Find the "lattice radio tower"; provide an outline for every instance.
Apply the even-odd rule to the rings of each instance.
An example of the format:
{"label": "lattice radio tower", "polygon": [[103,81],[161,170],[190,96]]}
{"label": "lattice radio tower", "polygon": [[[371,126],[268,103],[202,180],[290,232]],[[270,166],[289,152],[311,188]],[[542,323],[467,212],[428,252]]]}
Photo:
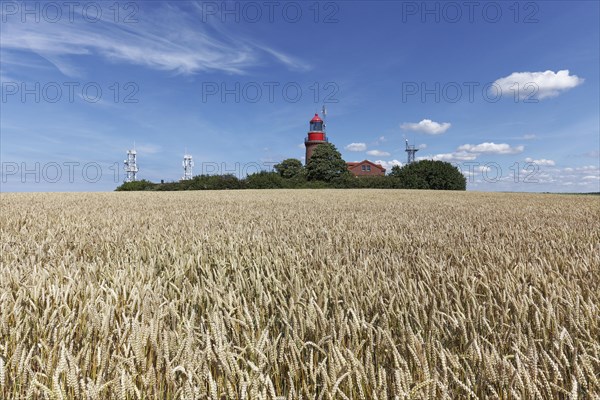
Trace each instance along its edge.
{"label": "lattice radio tower", "polygon": [[135,149],[135,144],[133,149],[127,151],[127,158],[124,162],[124,169],[126,173],[125,182],[132,182],[137,180],[137,173],[139,170],[137,164],[137,158],[136,160],[137,153]]}
{"label": "lattice radio tower", "polygon": [[187,151],[183,158],[182,165],[184,170],[184,174],[182,178],[182,180],[191,180],[193,177],[192,169],[194,165],[193,159],[191,155],[187,154]]}
{"label": "lattice radio tower", "polygon": [[417,148],[413,145],[409,145],[408,139],[406,139],[406,150],[405,150],[407,153],[407,163],[409,164],[415,161],[415,154],[419,149]]}

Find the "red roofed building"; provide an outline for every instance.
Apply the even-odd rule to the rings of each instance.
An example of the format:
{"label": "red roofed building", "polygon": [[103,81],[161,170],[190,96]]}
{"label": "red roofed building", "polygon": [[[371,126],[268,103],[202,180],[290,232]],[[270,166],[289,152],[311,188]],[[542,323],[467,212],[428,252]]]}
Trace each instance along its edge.
{"label": "red roofed building", "polygon": [[347,166],[349,171],[355,176],[384,176],[386,171],[380,164],[376,164],[368,160],[364,160],[360,162],[347,162]]}

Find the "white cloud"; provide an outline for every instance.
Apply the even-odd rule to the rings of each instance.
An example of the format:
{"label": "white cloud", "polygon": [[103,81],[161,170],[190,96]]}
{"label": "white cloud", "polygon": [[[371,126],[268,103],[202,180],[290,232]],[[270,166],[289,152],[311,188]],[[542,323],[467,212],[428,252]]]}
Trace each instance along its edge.
{"label": "white cloud", "polygon": [[555,168],[550,167],[544,169],[544,171],[537,171],[532,174],[532,171],[526,169],[521,171],[522,176],[529,176],[541,183],[552,183],[561,186],[576,186],[585,187],[586,191],[600,191],[600,167],[592,165],[588,165],[586,166],[575,167]]}
{"label": "white cloud", "polygon": [[458,152],[462,151],[470,153],[475,153],[482,154],[480,153],[491,154],[517,154],[523,152],[524,146],[520,145],[515,147],[512,147],[506,143],[502,143],[498,144],[491,142],[486,142],[477,145],[467,144],[462,145],[457,148]]}
{"label": "white cloud", "polygon": [[589,165],[587,166],[581,167],[581,170],[589,170],[598,171],[600,168],[596,165]]}
{"label": "white cloud", "polygon": [[67,17],[56,23],[24,24],[15,19],[3,24],[2,37],[3,59],[6,53],[31,52],[47,60],[65,75],[76,78],[85,74],[79,62],[83,57],[98,56],[109,62],[138,65],[157,70],[173,71],[184,74],[192,74],[204,71],[220,71],[237,74],[246,73],[250,67],[263,64],[266,59],[274,60],[293,70],[306,70],[311,67],[301,61],[276,50],[240,37],[236,37],[221,28],[197,23],[202,17],[192,3],[177,2],[155,7],[140,8],[135,16],[136,24],[114,23],[111,13],[104,13],[98,23],[89,23],[77,15],[72,23]]}
{"label": "white cloud", "polygon": [[531,158],[527,157],[529,158],[525,158],[525,162],[535,164],[539,166],[555,166],[555,162],[554,160],[546,159],[541,159],[535,160]]}
{"label": "white cloud", "polygon": [[[600,171],[600,169],[598,166],[592,165],[588,165],[586,166],[571,168],[571,170],[574,170],[578,172]],[[564,169],[567,170],[567,168]]]}
{"label": "white cloud", "polygon": [[367,151],[367,154],[371,156],[384,157],[386,157],[392,155],[388,152],[377,150],[369,150],[371,151]]}
{"label": "white cloud", "polygon": [[522,139],[525,140],[532,140],[537,138],[538,137],[534,134],[527,134],[523,135]]}
{"label": "white cloud", "polygon": [[[500,78],[493,83],[498,85],[504,95],[511,96],[517,93],[520,99],[543,99],[557,96],[562,92],[573,88],[583,83],[585,80],[575,75],[570,75],[569,70],[561,70],[557,72],[548,70],[544,72],[516,72],[506,77]],[[491,88],[492,91],[496,89]]]}
{"label": "white cloud", "polygon": [[366,150],[367,149],[367,145],[364,143],[350,143],[349,145],[345,146],[345,150],[355,152],[361,152]]}
{"label": "white cloud", "polygon": [[373,143],[375,146],[376,144],[376,146],[381,144],[387,141],[387,139],[383,136],[381,136],[377,138]]}
{"label": "white cloud", "polygon": [[371,161],[377,164],[379,164],[386,169],[386,172],[390,172],[392,168],[392,167],[397,166],[403,167],[403,163],[398,160],[394,159],[395,160],[387,161],[381,160]]}
{"label": "white cloud", "polygon": [[424,119],[417,123],[410,123],[406,122],[400,125],[401,129],[410,131],[414,131],[432,135],[442,134],[448,130],[451,126],[451,124],[446,122],[441,124],[437,122],[433,121],[429,119]]}
{"label": "white cloud", "polygon": [[478,165],[471,169],[471,168],[460,171],[466,176],[481,176],[482,173],[486,173],[492,170],[491,169],[490,167],[485,165]]}
{"label": "white cloud", "polygon": [[256,44],[256,48],[257,47],[272,55],[272,56],[283,64],[287,65],[290,69],[298,71],[307,71],[311,69],[311,66],[296,58],[275,50],[266,46]]}
{"label": "white cloud", "polygon": [[485,142],[477,145],[465,144],[458,147],[456,151],[449,153],[441,153],[427,156],[417,157],[417,160],[423,160],[427,159],[436,161],[457,162],[474,161],[482,154],[515,154],[520,153],[524,150],[524,146],[520,146],[512,147],[507,144],[498,144]]}
{"label": "white cloud", "polygon": [[425,149],[427,148],[427,144],[421,144],[416,147],[419,149]]}
{"label": "white cloud", "polygon": [[457,151],[459,152],[437,154],[429,157],[419,157],[419,159],[430,159],[436,161],[456,162],[461,161],[472,161],[476,159],[478,155],[476,154],[470,153],[463,151]]}

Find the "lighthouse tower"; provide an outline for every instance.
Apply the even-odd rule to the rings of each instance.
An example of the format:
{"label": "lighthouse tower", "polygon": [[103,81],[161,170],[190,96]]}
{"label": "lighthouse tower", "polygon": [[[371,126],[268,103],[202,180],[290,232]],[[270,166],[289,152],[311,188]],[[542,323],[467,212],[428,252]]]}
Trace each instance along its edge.
{"label": "lighthouse tower", "polygon": [[316,112],[314,116],[310,121],[310,129],[306,138],[305,139],[306,154],[305,159],[306,164],[312,155],[314,148],[320,144],[327,143],[328,141],[324,129],[324,124],[322,120]]}

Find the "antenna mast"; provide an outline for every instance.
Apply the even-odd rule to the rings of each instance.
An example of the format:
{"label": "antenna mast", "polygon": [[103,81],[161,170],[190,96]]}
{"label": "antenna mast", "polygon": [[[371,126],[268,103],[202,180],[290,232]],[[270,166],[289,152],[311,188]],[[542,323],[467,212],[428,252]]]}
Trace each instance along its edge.
{"label": "antenna mast", "polygon": [[323,127],[323,131],[325,135],[325,140],[327,140],[327,135],[326,137],[327,129],[326,130],[327,125],[326,122],[327,110],[324,104],[323,104],[322,108],[321,112],[322,110]]}
{"label": "antenna mast", "polygon": [[135,149],[135,143],[134,148],[127,151],[127,158],[124,162],[124,169],[126,173],[125,182],[132,182],[137,180],[137,173],[139,170],[137,164],[137,153]]}
{"label": "antenna mast", "polygon": [[187,154],[187,150],[185,155],[184,153],[184,155],[182,165],[184,170],[184,174],[182,178],[182,180],[190,180],[194,177],[193,176],[192,170],[194,165],[193,159],[191,155]]}
{"label": "antenna mast", "polygon": [[418,149],[413,145],[409,145],[409,142],[407,138],[406,140],[406,147],[405,151],[407,152],[407,164],[409,164],[415,161],[415,153],[420,149]]}

